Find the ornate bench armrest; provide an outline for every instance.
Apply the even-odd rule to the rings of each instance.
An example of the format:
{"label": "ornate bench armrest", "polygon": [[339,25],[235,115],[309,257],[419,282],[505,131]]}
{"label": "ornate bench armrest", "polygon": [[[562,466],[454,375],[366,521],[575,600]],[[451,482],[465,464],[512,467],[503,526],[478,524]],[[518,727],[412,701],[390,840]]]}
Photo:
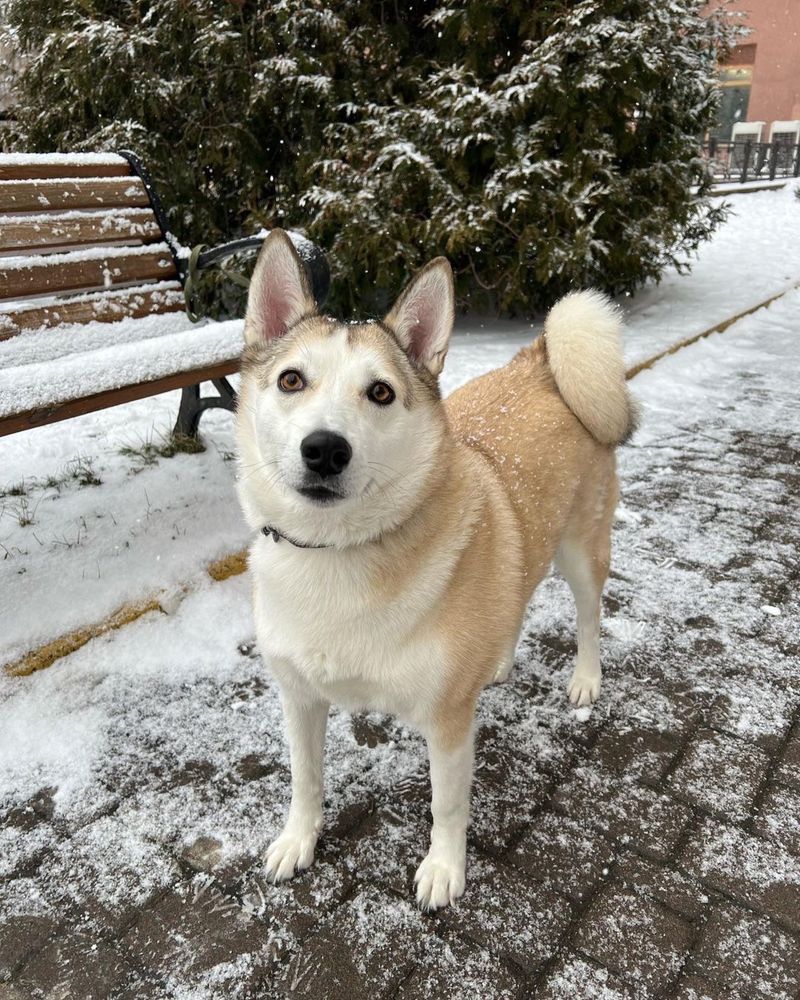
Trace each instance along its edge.
{"label": "ornate bench armrest", "polygon": [[[324,252],[315,244],[297,232],[287,232],[305,267],[317,305],[323,305],[327,297],[330,285],[330,269]],[[196,256],[196,270],[200,271],[220,263],[227,258],[243,251],[259,249],[268,234],[267,230],[258,235],[234,240],[216,247],[202,250]]]}
{"label": "ornate bench armrest", "polygon": [[[259,235],[235,240],[212,248],[197,246],[188,254],[170,231],[165,213],[151,178],[137,154],[129,150],[120,150],[119,154],[127,160],[133,172],[140,177],[145,187],[155,216],[165,241],[170,248],[185,294],[189,317],[195,319],[192,306],[194,278],[196,274],[242,251],[257,250],[269,233],[263,230]],[[330,271],[327,259],[321,249],[301,234],[289,230],[289,235],[306,269],[314,297],[319,306],[323,305],[327,297],[330,285]],[[246,286],[248,282],[243,276],[228,272],[231,279]]]}

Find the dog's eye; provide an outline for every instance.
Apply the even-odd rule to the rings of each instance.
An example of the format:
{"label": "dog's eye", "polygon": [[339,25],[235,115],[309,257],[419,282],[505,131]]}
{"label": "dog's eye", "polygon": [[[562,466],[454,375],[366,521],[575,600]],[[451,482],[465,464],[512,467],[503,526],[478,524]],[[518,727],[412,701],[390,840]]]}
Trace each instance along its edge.
{"label": "dog's eye", "polygon": [[394,390],[387,383],[378,381],[372,384],[367,393],[369,399],[379,405],[385,406],[393,402],[395,398]]}
{"label": "dog's eye", "polygon": [[298,391],[304,389],[306,384],[301,374],[295,370],[287,370],[280,375],[278,381],[278,385],[281,391],[289,393]]}

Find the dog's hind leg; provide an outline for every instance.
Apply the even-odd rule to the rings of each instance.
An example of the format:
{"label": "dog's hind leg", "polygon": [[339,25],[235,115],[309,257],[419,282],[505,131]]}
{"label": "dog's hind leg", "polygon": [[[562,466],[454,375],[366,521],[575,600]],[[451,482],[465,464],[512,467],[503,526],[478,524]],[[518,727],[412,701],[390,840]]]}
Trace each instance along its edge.
{"label": "dog's hind leg", "polygon": [[577,659],[567,690],[570,702],[578,708],[597,701],[601,685],[601,671],[599,647],[601,599],[610,564],[610,535],[613,513],[617,498],[616,480],[612,478],[592,499],[593,510],[589,513],[580,502],[562,539],[555,560],[556,567],[568,582],[574,598],[577,612]]}
{"label": "dog's hind leg", "polygon": [[508,678],[514,665],[517,647],[522,629],[521,621],[514,635],[514,638],[507,650],[506,653],[498,665],[490,683],[497,684],[505,682]]}

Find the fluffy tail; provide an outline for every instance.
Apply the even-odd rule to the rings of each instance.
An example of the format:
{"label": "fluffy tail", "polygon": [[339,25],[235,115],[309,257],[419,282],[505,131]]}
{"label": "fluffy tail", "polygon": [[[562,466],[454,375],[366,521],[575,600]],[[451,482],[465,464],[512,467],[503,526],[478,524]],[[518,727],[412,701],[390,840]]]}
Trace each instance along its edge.
{"label": "fluffy tail", "polygon": [[569,294],[554,305],[545,321],[544,330],[548,362],[560,393],[569,408],[596,440],[603,444],[616,445],[627,439],[636,428],[639,409],[627,390],[621,346],[621,318],[619,312],[605,296],[594,290]]}

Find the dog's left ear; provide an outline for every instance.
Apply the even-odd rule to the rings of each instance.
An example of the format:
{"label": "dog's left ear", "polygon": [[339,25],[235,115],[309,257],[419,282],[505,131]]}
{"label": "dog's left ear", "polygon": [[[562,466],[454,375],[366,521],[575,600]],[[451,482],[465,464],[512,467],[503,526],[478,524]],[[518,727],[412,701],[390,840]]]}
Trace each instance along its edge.
{"label": "dog's left ear", "polygon": [[271,231],[262,245],[249,287],[244,333],[246,343],[252,344],[282,336],[292,324],[304,316],[316,312],[316,305],[304,267],[288,234],[279,228]]}
{"label": "dog's left ear", "polygon": [[421,269],[406,287],[385,320],[412,361],[426,368],[438,377],[443,367],[454,322],[454,286],[452,270],[448,261],[443,257],[438,257]]}

